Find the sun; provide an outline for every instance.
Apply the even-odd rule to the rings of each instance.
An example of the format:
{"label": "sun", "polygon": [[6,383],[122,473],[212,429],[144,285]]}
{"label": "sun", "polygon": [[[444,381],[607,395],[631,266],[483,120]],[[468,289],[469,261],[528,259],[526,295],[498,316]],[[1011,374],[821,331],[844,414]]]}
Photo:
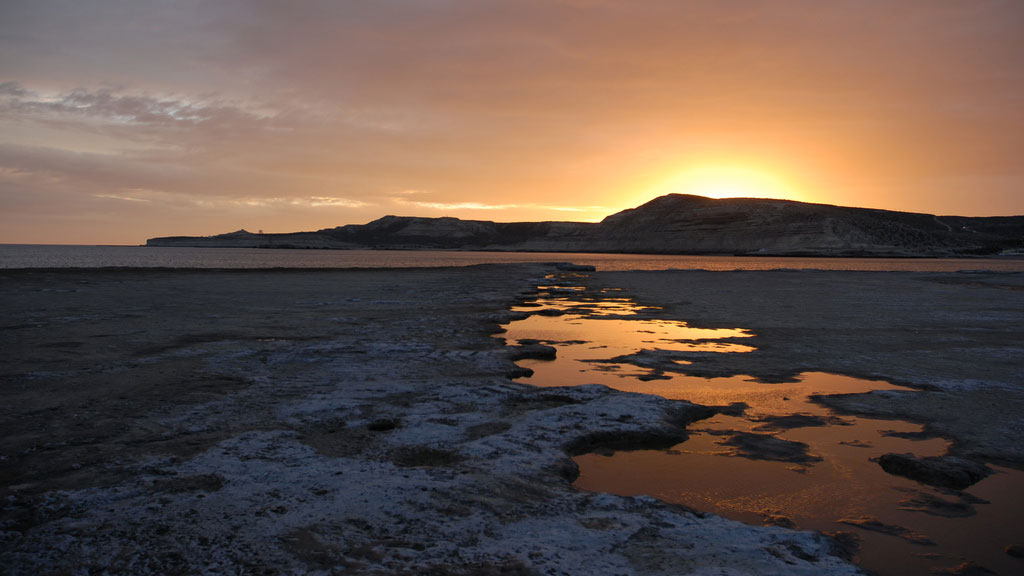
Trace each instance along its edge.
{"label": "sun", "polygon": [[798,200],[800,195],[794,186],[770,172],[741,166],[727,165],[706,165],[688,168],[657,183],[649,193],[654,197],[672,193],[696,195],[718,199],[725,198],[769,198]]}

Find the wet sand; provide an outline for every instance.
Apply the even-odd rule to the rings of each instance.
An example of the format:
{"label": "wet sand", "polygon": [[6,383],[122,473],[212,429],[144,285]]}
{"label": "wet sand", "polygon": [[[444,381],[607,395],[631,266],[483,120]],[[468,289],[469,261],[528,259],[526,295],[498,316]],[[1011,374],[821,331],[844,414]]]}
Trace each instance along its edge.
{"label": "wet sand", "polygon": [[[713,570],[719,573],[853,574],[857,569],[838,558],[836,546],[818,534],[740,524],[653,500],[584,493],[571,488],[576,469],[569,455],[608,446],[671,446],[686,437],[686,426],[708,412],[685,402],[591,386],[543,390],[509,380],[518,373],[511,351],[492,335],[549,269],[538,264],[425,270],[309,271],[7,271],[0,273],[0,496],[3,501],[0,552],[10,573],[101,571],[147,574],[211,572],[294,573],[571,573],[673,574]],[[699,375],[749,374],[778,381],[806,371],[835,372],[927,388],[927,400],[913,403],[894,391],[829,400],[849,411],[917,420],[953,438],[958,455],[1021,466],[1022,396],[1018,374],[1024,345],[1022,275],[738,272],[593,273],[592,280],[625,290],[702,328],[751,328],[755,350],[728,365],[709,356],[682,368]]]}

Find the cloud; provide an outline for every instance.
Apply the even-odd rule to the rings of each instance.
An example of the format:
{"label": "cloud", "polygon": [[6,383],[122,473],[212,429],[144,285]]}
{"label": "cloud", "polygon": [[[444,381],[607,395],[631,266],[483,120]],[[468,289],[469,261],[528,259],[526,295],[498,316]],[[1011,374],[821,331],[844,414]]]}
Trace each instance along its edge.
{"label": "cloud", "polygon": [[109,199],[125,201],[132,202],[150,202],[151,200],[144,198],[140,198],[136,197],[119,195],[115,194],[94,194],[93,196],[96,198],[105,199]]}
{"label": "cloud", "polygon": [[216,134],[222,137],[274,130],[275,112],[211,97],[191,98],[179,96],[156,96],[143,92],[133,92],[108,88],[48,92],[28,89],[15,82],[0,84],[0,121],[72,132],[102,133],[131,142],[159,142],[163,145],[177,147],[197,140],[203,134]]}
{"label": "cloud", "polygon": [[8,81],[9,82],[0,83],[0,95],[16,98],[21,98],[29,96],[29,93],[21,85],[16,82]]}
{"label": "cloud", "polygon": [[417,208],[423,208],[431,210],[507,210],[515,208],[519,208],[522,206],[515,204],[487,204],[476,202],[455,202],[451,203],[408,201],[400,199],[395,199],[396,203]]}
{"label": "cloud", "polygon": [[499,211],[522,210],[592,213],[608,212],[609,208],[601,206],[564,206],[533,203],[520,203],[490,204],[478,202],[437,202],[413,201],[398,197],[393,197],[392,201],[397,204],[431,210],[439,210],[458,211],[462,210],[479,211]]}
{"label": "cloud", "polygon": [[[297,229],[364,221],[402,197],[409,212],[452,212],[527,219],[552,212],[578,215],[605,213],[641,203],[653,185],[693,166],[717,162],[773,168],[784,179],[805,182],[806,199],[948,213],[1021,211],[1019,150],[1024,149],[1023,3],[753,1],[727,5],[712,2],[583,0],[402,1],[277,3],[236,0],[118,1],[35,0],[5,4],[0,25],[0,203],[16,221],[22,208],[58,213],[100,205],[111,217],[135,218],[177,233],[167,215],[202,208],[225,218],[261,216],[263,228],[289,225]],[[1002,176],[1013,178],[993,188],[976,185]],[[237,229],[242,223],[225,220],[220,229]]]}
{"label": "cloud", "polygon": [[339,197],[312,196],[299,198],[293,197],[253,198],[241,198],[224,200],[228,203],[253,207],[290,207],[313,208],[327,207],[358,208],[371,205],[367,202]]}
{"label": "cloud", "polygon": [[8,88],[1,92],[9,97],[2,110],[7,114],[25,116],[67,115],[97,118],[108,122],[159,125],[198,124],[215,120],[229,110],[233,116],[239,114],[239,110],[202,103],[171,99],[161,99],[145,95],[120,95],[109,89],[92,91],[84,90],[44,95],[26,90],[16,83],[10,82],[3,85]]}

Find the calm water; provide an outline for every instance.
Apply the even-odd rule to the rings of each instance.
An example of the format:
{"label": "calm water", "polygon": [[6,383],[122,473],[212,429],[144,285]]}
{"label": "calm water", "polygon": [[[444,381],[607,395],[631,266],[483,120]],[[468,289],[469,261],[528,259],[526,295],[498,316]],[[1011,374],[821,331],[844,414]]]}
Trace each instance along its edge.
{"label": "calm water", "polygon": [[[529,339],[557,347],[555,360],[522,360],[517,363],[534,371],[519,382],[545,387],[600,383],[613,388],[715,406],[743,404],[744,410],[721,414],[689,425],[690,438],[668,450],[603,451],[575,457],[580,473],[576,488],[631,496],[643,494],[753,524],[767,524],[854,534],[862,541],[855,561],[883,576],[922,576],[972,560],[1000,574],[1018,573],[1019,561],[1002,552],[1004,545],[1024,539],[1024,502],[1018,497],[1024,485],[1024,472],[996,467],[996,473],[960,493],[938,489],[886,473],[873,459],[887,453],[913,453],[919,457],[943,455],[950,447],[946,440],[934,437],[920,438],[921,424],[841,415],[812,400],[815,395],[860,393],[904,388],[882,381],[868,381],[835,374],[805,373],[794,381],[780,384],[764,383],[748,376],[709,379],[684,374],[686,367],[707,354],[747,354],[756,350],[747,343],[753,333],[743,327],[711,329],[693,327],[682,321],[659,319],[657,307],[641,306],[615,289],[588,290],[585,274],[561,274],[538,287],[538,297],[512,309],[531,315],[505,325],[500,337],[510,344]],[[869,518],[905,533],[886,534],[852,525]]]}
{"label": "calm water", "polygon": [[969,270],[1024,271],[1024,259],[909,259],[758,257],[506,252],[335,250],[277,250],[234,248],[183,248],[128,246],[0,245],[0,268],[70,268],[127,267],[213,268],[346,268],[466,266],[475,264],[566,261],[597,266],[597,270],[663,270],[667,269],[744,270],[795,269],[904,271],[950,271]]}

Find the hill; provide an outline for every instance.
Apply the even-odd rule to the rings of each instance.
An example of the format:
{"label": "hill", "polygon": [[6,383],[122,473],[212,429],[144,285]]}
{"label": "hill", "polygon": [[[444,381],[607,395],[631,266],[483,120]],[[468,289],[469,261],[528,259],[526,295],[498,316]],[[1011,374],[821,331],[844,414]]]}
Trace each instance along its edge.
{"label": "hill", "polygon": [[368,249],[437,249],[633,253],[851,256],[882,256],[893,257],[993,255],[1024,252],[1024,216],[998,217],[961,217],[835,206],[783,200],[739,198],[717,200],[698,196],[671,194],[607,217],[599,223],[561,222],[529,222],[507,223],[463,219],[386,216],[363,225],[349,225],[316,231],[279,234],[253,234],[244,230],[207,237],[168,237],[148,239],[147,246]]}

